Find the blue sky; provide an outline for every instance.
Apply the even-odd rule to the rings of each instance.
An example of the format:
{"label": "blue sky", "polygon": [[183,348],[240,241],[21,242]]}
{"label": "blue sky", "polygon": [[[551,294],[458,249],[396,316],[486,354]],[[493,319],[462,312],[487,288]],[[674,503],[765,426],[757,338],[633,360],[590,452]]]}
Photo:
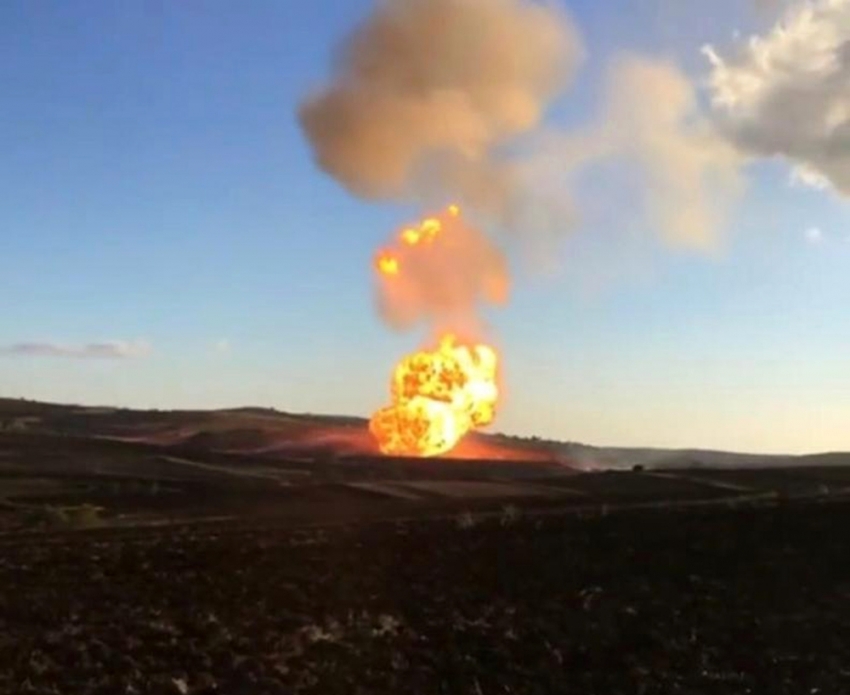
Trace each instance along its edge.
{"label": "blue sky", "polygon": [[[0,347],[32,342],[75,347],[112,340],[145,341],[152,349],[131,359],[88,359],[68,354],[0,356],[0,394],[60,401],[162,407],[212,407],[253,404],[290,410],[367,414],[384,402],[390,365],[422,337],[392,333],[373,311],[370,263],[374,249],[393,229],[419,214],[414,208],[357,201],[317,168],[294,116],[297,103],[326,75],[334,44],[370,10],[366,0],[79,3],[19,0],[0,4],[0,288],[3,298]],[[543,278],[520,272],[512,303],[489,317],[505,361],[506,399],[496,430],[604,444],[693,446],[758,451],[817,451],[850,447],[845,421],[850,412],[850,328],[845,307],[850,295],[850,213],[838,195],[789,186],[786,167],[772,161],[748,168],[748,192],[730,220],[721,252],[711,257],[619,237],[607,226],[630,213],[612,200],[610,218],[591,220],[562,241],[560,274]],[[698,79],[704,64],[698,48],[707,41],[722,43],[764,21],[740,1],[677,4],[660,0],[593,2],[567,2],[583,34],[589,55],[575,90],[553,110],[552,123],[581,122],[595,111],[599,77],[613,55],[626,49],[673,57]]]}

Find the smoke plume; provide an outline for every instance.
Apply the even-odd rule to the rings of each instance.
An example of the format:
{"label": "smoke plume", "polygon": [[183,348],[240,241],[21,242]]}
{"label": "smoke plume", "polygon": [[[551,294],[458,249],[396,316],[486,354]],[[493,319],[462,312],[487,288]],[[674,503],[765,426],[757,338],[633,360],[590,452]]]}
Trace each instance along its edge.
{"label": "smoke plume", "polygon": [[514,198],[521,194],[513,165],[502,156],[499,149],[538,126],[550,102],[566,88],[582,55],[581,43],[569,17],[554,7],[521,0],[380,0],[371,17],[343,44],[330,83],[302,104],[299,117],[321,167],[357,196],[372,199],[439,197],[444,201],[455,200],[503,217],[509,216]]}
{"label": "smoke plume", "polygon": [[[618,59],[609,71],[604,105],[592,124],[573,132],[544,129],[543,119],[549,106],[566,92],[583,54],[582,42],[570,18],[553,6],[526,0],[380,0],[374,12],[343,44],[330,83],[302,103],[299,116],[320,165],[353,193],[367,199],[415,199],[429,204],[459,201],[470,211],[494,220],[504,228],[519,229],[536,254],[552,257],[551,239],[574,227],[583,214],[573,195],[575,181],[592,165],[609,159],[627,162],[641,171],[642,198],[649,223],[665,242],[700,250],[714,246],[726,212],[741,187],[739,150],[718,134],[711,122],[700,114],[696,91],[686,76],[669,62],[628,55]],[[405,318],[390,310],[396,323]]]}
{"label": "smoke plume", "polygon": [[700,113],[696,91],[689,80],[674,64],[635,56],[623,56],[612,68],[609,79],[607,112],[604,121],[603,136],[611,141],[609,152],[632,160],[645,173],[643,195],[648,219],[665,241],[675,245],[704,250],[712,249],[724,224],[726,212],[742,188],[739,168],[742,160]]}

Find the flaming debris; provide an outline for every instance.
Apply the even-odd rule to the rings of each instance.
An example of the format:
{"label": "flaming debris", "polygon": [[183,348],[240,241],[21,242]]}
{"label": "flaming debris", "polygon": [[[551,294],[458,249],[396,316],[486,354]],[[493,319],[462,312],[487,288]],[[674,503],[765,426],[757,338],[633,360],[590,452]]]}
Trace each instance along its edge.
{"label": "flaming debris", "polygon": [[447,333],[478,334],[483,332],[477,317],[479,304],[503,305],[507,300],[510,286],[508,267],[504,255],[489,237],[465,221],[458,206],[453,205],[440,214],[426,219],[419,224],[402,229],[389,244],[380,249],[375,256],[374,265],[378,278],[377,302],[381,316],[393,328],[406,329],[420,323],[429,324],[437,335]]}
{"label": "flaming debris", "polygon": [[396,276],[399,272],[399,262],[397,257],[388,251],[384,251],[379,253],[376,259],[376,267],[378,272],[386,276]]}

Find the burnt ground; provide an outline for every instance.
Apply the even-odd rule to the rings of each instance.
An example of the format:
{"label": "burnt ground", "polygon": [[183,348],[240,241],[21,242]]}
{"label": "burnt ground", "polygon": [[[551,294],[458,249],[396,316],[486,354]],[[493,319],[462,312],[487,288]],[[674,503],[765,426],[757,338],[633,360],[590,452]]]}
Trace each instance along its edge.
{"label": "burnt ground", "polygon": [[0,691],[12,693],[473,693],[566,693],[610,695],[633,693],[850,693],[850,573],[843,530],[850,526],[850,505],[799,503],[776,506],[620,512],[592,518],[563,515],[506,517],[469,524],[448,520],[366,524],[300,531],[256,523],[56,534],[38,539],[6,537],[0,551]]}
{"label": "burnt ground", "polygon": [[850,526],[850,469],[838,467],[579,474],[536,467],[375,461],[287,462],[74,439],[9,435],[0,438],[0,693],[126,694],[381,693],[454,693],[475,695],[565,693],[588,695],[753,693],[841,695],[850,692],[850,573],[843,530]]}

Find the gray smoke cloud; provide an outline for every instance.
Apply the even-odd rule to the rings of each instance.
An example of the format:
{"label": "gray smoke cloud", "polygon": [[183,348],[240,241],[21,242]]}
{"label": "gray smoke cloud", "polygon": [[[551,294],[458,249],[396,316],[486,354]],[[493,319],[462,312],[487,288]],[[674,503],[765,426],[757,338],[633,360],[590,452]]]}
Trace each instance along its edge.
{"label": "gray smoke cloud", "polygon": [[711,64],[710,89],[717,122],[729,141],[745,155],[755,158],[780,157],[792,165],[796,182],[821,188],[833,187],[843,195],[850,195],[850,0],[818,0],[793,4],[777,24],[762,36],[755,36],[725,56],[713,46],[704,47],[704,52]]}

